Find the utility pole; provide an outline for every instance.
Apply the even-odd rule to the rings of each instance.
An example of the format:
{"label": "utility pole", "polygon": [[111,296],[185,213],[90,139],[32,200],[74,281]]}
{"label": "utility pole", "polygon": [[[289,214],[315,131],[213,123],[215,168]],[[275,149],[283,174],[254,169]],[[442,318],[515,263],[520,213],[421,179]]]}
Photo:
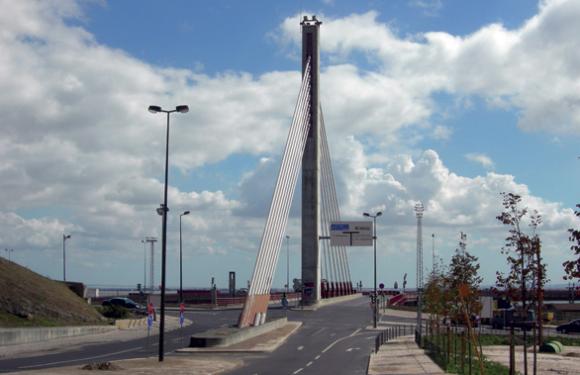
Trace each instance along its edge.
{"label": "utility pole", "polygon": [[157,238],[153,237],[146,237],[145,240],[148,243],[150,243],[150,268],[149,273],[150,273],[149,277],[150,287],[149,286],[150,292],[153,292],[155,287],[154,278],[154,243],[157,242]]}
{"label": "utility pole", "polygon": [[435,235],[433,232],[432,237],[432,272],[434,273],[436,268],[436,264],[435,247]]}
{"label": "utility pole", "polygon": [[143,287],[143,291],[145,291],[147,287],[147,251],[146,240],[142,238],[141,243],[143,244],[144,256],[144,276]]}
{"label": "utility pole", "polygon": [[416,335],[416,341],[420,344],[422,331],[422,302],[423,280],[423,253],[422,230],[422,220],[424,209],[424,205],[420,202],[415,205],[415,210],[417,221],[417,239],[416,262],[416,277],[417,299],[417,312]]}
{"label": "utility pole", "polygon": [[66,281],[66,240],[71,238],[71,235],[69,235],[63,234],[63,281]]}

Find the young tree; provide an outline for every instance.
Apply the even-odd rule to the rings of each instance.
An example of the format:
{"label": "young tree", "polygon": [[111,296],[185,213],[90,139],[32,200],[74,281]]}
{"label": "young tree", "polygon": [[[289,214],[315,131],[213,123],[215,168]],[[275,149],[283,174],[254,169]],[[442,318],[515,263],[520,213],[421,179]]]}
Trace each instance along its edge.
{"label": "young tree", "polygon": [[[570,260],[563,263],[565,274],[564,279],[567,280],[580,279],[580,228],[574,229],[572,228],[567,231],[570,233],[569,240],[572,244],[570,248],[574,255],[575,259]],[[577,210],[575,211],[575,215],[580,218],[580,204],[576,204]]]}
{"label": "young tree", "polygon": [[447,317],[449,312],[449,305],[450,300],[446,277],[439,269],[435,269],[430,273],[424,289],[424,294],[425,310],[431,315],[431,320],[438,323],[441,317]]}
{"label": "young tree", "polygon": [[[458,248],[453,256],[447,273],[448,287],[452,295],[453,304],[452,305],[456,319],[465,314],[470,318],[480,313],[481,307],[479,300],[479,288],[483,278],[477,274],[480,268],[478,258],[470,254],[466,249],[466,235],[462,232]],[[463,296],[458,295],[461,289],[465,291]]]}
{"label": "young tree", "polygon": [[[541,257],[541,242],[539,236],[536,232],[537,228],[541,223],[541,217],[536,211],[531,215],[529,221],[532,230],[531,234],[526,234],[522,227],[528,213],[527,208],[520,208],[521,199],[519,195],[503,192],[502,195],[504,211],[496,218],[503,224],[509,227],[509,233],[504,246],[501,250],[502,254],[506,255],[507,261],[510,268],[507,275],[497,271],[497,286],[504,291],[507,297],[511,300],[519,299],[522,304],[520,312],[522,318],[527,319],[529,306],[528,300],[537,307],[536,320],[540,329],[539,338],[543,337],[541,318],[542,320],[543,288],[546,281],[546,270]],[[527,362],[526,347],[524,344],[524,373],[527,374]],[[536,293],[528,293],[530,288]],[[524,341],[527,333],[524,329]]]}

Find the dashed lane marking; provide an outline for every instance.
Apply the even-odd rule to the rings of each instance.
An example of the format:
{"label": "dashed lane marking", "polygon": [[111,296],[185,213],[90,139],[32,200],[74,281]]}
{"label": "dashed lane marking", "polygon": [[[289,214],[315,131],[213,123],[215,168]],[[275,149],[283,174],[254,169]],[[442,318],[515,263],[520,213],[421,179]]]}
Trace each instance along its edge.
{"label": "dashed lane marking", "polygon": [[306,366],[307,367],[311,366],[313,363],[313,361],[311,361],[307,363]]}
{"label": "dashed lane marking", "polygon": [[300,351],[304,349],[304,346],[300,346],[296,349],[299,351]]}
{"label": "dashed lane marking", "polygon": [[331,349],[334,345],[343,340],[353,336],[357,334],[357,333],[361,331],[361,328],[360,328],[356,330],[349,335],[338,339],[333,342],[322,351],[322,353],[324,353]]}
{"label": "dashed lane marking", "polygon": [[300,373],[302,370],[303,372],[303,368],[301,368],[293,372],[293,375]]}

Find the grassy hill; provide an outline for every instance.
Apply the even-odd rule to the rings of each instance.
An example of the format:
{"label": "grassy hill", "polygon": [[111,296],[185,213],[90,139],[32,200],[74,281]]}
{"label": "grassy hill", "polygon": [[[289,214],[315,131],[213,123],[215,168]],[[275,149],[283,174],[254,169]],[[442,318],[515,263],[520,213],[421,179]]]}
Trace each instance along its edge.
{"label": "grassy hill", "polygon": [[0,327],[33,326],[56,326],[102,324],[106,322],[96,310],[75,294],[64,284],[44,277],[28,269],[0,257]]}

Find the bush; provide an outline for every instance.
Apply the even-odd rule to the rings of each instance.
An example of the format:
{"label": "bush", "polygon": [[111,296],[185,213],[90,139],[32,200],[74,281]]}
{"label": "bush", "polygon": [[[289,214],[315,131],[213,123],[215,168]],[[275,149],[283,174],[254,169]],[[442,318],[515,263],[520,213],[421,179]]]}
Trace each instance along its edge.
{"label": "bush", "polygon": [[103,306],[97,309],[104,317],[112,319],[125,319],[129,317],[130,315],[130,311],[124,307],[108,305],[109,306]]}

